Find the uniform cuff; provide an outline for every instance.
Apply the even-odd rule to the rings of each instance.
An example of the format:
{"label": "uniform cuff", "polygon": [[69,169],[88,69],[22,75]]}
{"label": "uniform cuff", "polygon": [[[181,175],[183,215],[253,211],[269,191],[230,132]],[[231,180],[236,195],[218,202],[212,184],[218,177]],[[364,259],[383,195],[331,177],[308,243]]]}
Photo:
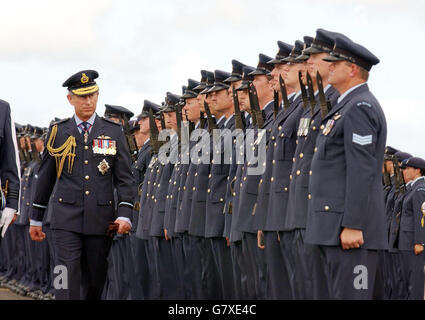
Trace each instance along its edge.
{"label": "uniform cuff", "polygon": [[38,221],[30,219],[30,226],[42,227],[40,226],[42,226],[42,222],[40,221]]}
{"label": "uniform cuff", "polygon": [[132,224],[130,219],[125,217],[119,217],[115,220],[121,220],[126,222],[129,223],[130,227],[132,227]]}

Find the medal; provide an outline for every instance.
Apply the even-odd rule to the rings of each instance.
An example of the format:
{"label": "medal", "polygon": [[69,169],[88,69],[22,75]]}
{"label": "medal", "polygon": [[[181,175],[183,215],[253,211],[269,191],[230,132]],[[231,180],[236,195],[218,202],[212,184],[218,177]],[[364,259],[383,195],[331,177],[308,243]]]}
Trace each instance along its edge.
{"label": "medal", "polygon": [[331,131],[334,125],[335,121],[336,120],[330,119],[326,124],[325,128],[323,130],[323,134],[327,136]]}
{"label": "medal", "polygon": [[[92,149],[94,154],[111,155],[116,155],[116,141],[114,140],[100,139],[94,139]],[[103,135],[102,137],[99,138],[103,138]]]}
{"label": "medal", "polygon": [[99,171],[102,175],[105,175],[109,169],[110,167],[108,163],[104,158],[99,164],[97,167],[98,167]]}

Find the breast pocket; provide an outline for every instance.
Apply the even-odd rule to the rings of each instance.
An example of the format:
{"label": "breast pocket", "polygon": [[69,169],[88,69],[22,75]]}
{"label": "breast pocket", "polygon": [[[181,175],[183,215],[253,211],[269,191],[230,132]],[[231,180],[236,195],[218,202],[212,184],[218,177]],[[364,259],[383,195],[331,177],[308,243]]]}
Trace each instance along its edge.
{"label": "breast pocket", "polygon": [[274,154],[276,160],[292,160],[295,149],[296,148],[292,145],[296,143],[292,140],[296,137],[294,137],[294,132],[293,128],[284,127],[277,133],[279,134],[275,137],[275,141],[272,140],[272,143],[274,143],[275,150]]}

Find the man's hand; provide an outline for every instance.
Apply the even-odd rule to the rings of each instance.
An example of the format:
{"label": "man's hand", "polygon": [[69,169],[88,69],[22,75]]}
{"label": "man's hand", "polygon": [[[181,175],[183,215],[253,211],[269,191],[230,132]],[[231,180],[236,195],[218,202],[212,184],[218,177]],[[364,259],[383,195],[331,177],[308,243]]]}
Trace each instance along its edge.
{"label": "man's hand", "polygon": [[344,250],[346,250],[356,248],[360,248],[364,243],[362,230],[348,228],[344,228],[340,235],[341,245]]}
{"label": "man's hand", "polygon": [[164,233],[166,241],[170,240],[169,239],[168,234],[168,230],[166,229],[164,229]]}
{"label": "man's hand", "polygon": [[265,248],[264,243],[264,235],[262,230],[258,230],[257,235],[257,244],[260,249],[264,249]]}
{"label": "man's hand", "polygon": [[30,236],[33,241],[42,242],[46,236],[44,232],[43,234],[42,227],[36,226],[30,226],[29,230]]}
{"label": "man's hand", "polygon": [[414,252],[416,256],[417,255],[421,254],[424,250],[424,246],[421,244],[415,244],[414,248]]}
{"label": "man's hand", "polygon": [[4,236],[9,226],[10,225],[14,223],[17,217],[16,212],[16,210],[6,207],[3,211],[1,215],[0,222],[0,228],[3,227],[2,234],[1,232],[1,237],[4,238]]}
{"label": "man's hand", "polygon": [[226,241],[227,248],[228,247],[230,247],[230,238],[229,237],[225,237]]}
{"label": "man's hand", "polygon": [[128,234],[130,232],[131,228],[130,224],[123,220],[119,219],[118,219],[114,221],[116,222],[115,223],[119,224],[119,227],[117,232],[121,234]]}

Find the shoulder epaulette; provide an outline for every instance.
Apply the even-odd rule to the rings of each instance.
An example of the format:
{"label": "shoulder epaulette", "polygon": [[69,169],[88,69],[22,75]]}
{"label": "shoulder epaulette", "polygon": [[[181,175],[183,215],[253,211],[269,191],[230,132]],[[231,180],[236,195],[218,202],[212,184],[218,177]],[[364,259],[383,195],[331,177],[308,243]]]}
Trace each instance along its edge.
{"label": "shoulder epaulette", "polygon": [[51,126],[57,125],[65,122],[71,119],[72,118],[67,118],[63,119],[59,119],[61,120],[51,122],[50,125]]}
{"label": "shoulder epaulette", "polygon": [[110,123],[114,124],[118,126],[122,126],[120,124],[113,121],[107,118],[103,117],[101,117],[102,119]]}

